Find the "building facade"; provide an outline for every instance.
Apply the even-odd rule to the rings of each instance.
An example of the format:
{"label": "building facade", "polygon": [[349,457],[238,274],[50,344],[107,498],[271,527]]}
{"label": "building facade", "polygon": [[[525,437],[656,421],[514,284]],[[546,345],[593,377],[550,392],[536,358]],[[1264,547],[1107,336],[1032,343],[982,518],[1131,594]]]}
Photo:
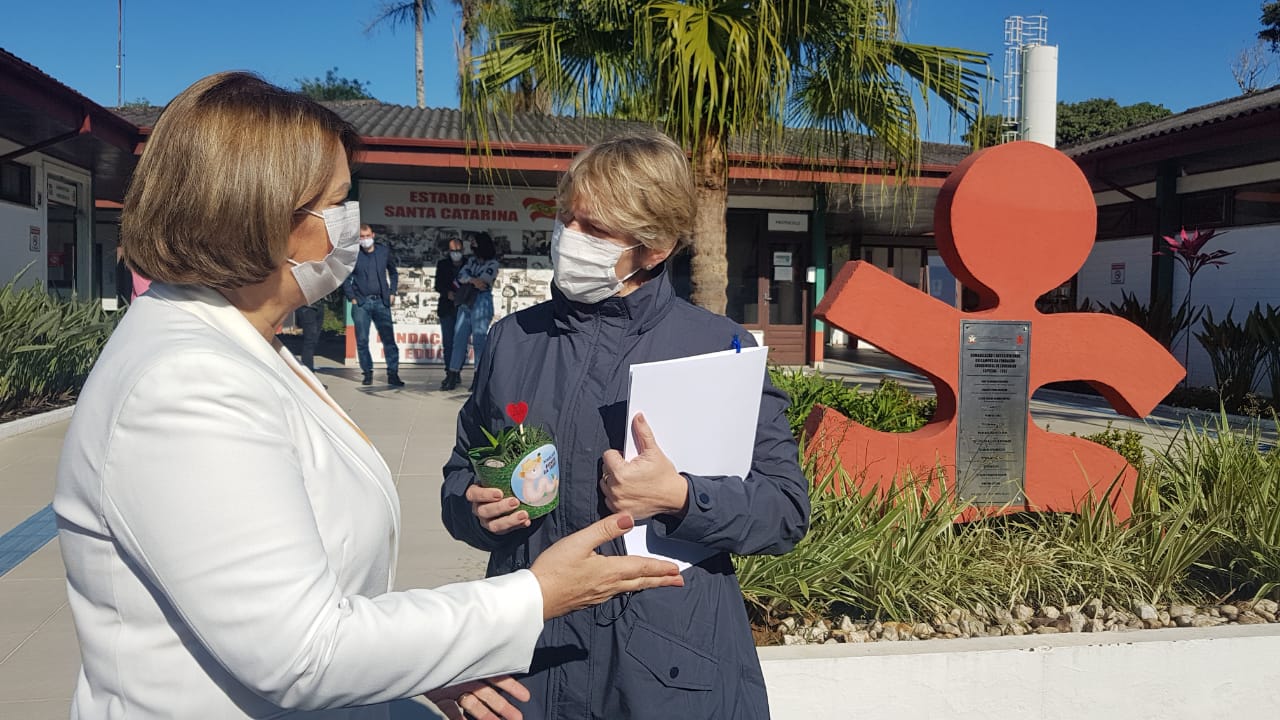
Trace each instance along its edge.
{"label": "building facade", "polygon": [[15,56],[0,50],[0,285],[16,278],[21,285],[36,285],[62,297],[106,298],[110,307],[114,301],[115,239],[113,232],[97,233],[96,198],[117,206],[135,163],[140,134],[133,124],[88,99]]}
{"label": "building facade", "polygon": [[[1176,308],[1188,295],[1188,275],[1165,253],[1163,236],[1176,236],[1182,231],[1215,229],[1219,234],[1205,247],[1206,252],[1221,249],[1233,252],[1221,267],[1207,267],[1196,274],[1190,303],[1207,308],[1218,321],[1230,312],[1240,322],[1255,305],[1280,307],[1280,86],[1183,112],[1063,150],[1077,162],[1091,182],[1099,208],[1097,244],[1076,279],[1075,302],[1119,303],[1127,292],[1145,303],[1164,301]],[[1187,356],[1190,386],[1212,386],[1214,379],[1208,357],[1190,332],[1182,334],[1172,349],[1179,360]]]}

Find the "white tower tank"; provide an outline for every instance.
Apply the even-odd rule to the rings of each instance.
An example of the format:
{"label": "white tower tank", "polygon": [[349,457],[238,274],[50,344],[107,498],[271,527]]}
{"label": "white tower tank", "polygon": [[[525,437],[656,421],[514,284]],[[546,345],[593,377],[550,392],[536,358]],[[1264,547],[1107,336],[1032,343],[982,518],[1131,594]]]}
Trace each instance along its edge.
{"label": "white tower tank", "polygon": [[1021,139],[1033,141],[1052,147],[1056,144],[1056,123],[1058,47],[1049,45],[1030,45],[1022,49],[1023,70],[1022,74],[1021,111],[1019,134]]}

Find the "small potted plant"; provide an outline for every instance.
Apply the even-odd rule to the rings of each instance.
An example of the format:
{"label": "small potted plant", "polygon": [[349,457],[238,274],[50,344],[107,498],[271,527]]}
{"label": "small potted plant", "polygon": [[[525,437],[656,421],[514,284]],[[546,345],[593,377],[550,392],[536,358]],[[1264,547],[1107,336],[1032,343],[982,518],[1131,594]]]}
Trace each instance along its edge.
{"label": "small potted plant", "polygon": [[528,406],[524,401],[506,405],[506,414],[517,424],[502,430],[495,436],[486,429],[481,428],[490,444],[474,447],[469,450],[470,460],[483,486],[501,489],[506,497],[516,497],[521,503],[520,508],[526,511],[531,519],[540,517],[554,510],[558,503],[559,467],[557,453],[552,436],[542,427],[524,427],[524,421],[528,413]]}

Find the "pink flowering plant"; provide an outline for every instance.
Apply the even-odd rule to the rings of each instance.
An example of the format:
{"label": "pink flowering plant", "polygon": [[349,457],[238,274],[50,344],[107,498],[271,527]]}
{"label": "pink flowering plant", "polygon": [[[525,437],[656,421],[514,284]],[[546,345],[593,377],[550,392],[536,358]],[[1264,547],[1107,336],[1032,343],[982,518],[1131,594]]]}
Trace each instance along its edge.
{"label": "pink flowering plant", "polygon": [[[1167,246],[1153,255],[1169,254],[1183,267],[1188,276],[1188,289],[1182,304],[1190,314],[1196,314],[1191,303],[1191,292],[1196,274],[1202,269],[1209,266],[1218,267],[1226,264],[1225,258],[1235,252],[1221,249],[1210,252],[1203,251],[1206,244],[1220,233],[1213,229],[1202,231],[1196,228],[1190,236],[1183,227],[1177,237],[1163,236]],[[1190,339],[1184,344],[1184,367],[1188,365]]]}

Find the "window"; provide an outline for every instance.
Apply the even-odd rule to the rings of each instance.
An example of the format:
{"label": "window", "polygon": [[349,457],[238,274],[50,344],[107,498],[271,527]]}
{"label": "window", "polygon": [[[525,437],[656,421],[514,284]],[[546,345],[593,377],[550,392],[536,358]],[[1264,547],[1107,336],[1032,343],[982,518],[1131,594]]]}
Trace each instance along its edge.
{"label": "window", "polygon": [[1149,202],[1131,202],[1098,207],[1097,230],[1097,239],[1109,239],[1150,235],[1156,227],[1156,217],[1154,200]]}
{"label": "window", "polygon": [[1280,180],[1237,187],[1233,190],[1234,210],[1232,225],[1244,225],[1280,223]]}
{"label": "window", "polygon": [[1229,192],[1224,190],[1214,190],[1182,196],[1181,201],[1181,226],[1189,230],[1195,228],[1219,227],[1227,224],[1228,216],[1227,203]]}
{"label": "window", "polygon": [[1,162],[0,167],[0,200],[16,203],[29,206],[34,206],[33,190],[33,172],[31,167],[20,163],[10,162]]}

